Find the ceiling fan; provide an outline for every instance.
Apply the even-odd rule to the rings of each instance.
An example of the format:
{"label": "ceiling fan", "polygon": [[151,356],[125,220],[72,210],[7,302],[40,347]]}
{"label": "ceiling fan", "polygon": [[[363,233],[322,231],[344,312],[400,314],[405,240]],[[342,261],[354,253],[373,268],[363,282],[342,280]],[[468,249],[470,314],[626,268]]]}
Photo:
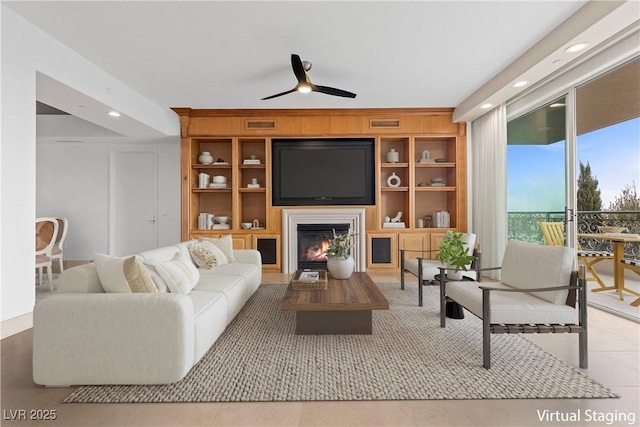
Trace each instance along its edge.
{"label": "ceiling fan", "polygon": [[263,98],[261,100],[267,100],[298,91],[302,93],[317,92],[337,96],[351,98],[355,98],[357,94],[336,88],[312,84],[306,72],[311,69],[311,63],[306,61],[303,62],[297,54],[291,54],[291,62],[294,74],[298,80],[298,84],[293,89]]}

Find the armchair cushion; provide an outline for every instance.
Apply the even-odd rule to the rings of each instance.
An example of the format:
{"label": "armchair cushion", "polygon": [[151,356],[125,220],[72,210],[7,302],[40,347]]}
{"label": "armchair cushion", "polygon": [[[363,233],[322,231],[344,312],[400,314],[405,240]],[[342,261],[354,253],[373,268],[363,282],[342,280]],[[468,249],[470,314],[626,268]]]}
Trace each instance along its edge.
{"label": "armchair cushion", "polygon": [[[514,288],[525,289],[561,286],[566,286],[569,282],[576,254],[573,248],[540,245],[510,240],[507,245],[503,261],[501,278],[502,282]],[[539,298],[558,305],[565,305],[569,290],[560,290],[558,291],[538,292],[534,294],[535,298]]]}
{"label": "armchair cushion", "polygon": [[[578,310],[567,305],[559,305],[539,299],[534,293],[518,292],[508,292],[492,291],[490,297],[491,305],[490,323],[495,324],[578,324]],[[476,282],[450,282],[446,284],[447,295],[462,305],[478,317],[482,318],[482,291]],[[488,286],[498,288],[509,288],[509,286],[502,283],[495,283],[491,282]]]}

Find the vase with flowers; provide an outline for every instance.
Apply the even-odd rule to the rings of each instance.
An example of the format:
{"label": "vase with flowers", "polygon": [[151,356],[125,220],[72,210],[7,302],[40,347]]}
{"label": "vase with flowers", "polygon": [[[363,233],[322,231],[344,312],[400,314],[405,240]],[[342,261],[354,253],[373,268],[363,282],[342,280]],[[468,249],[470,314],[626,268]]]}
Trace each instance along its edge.
{"label": "vase with flowers", "polygon": [[325,252],[327,256],[327,268],[331,276],[336,279],[346,279],[350,277],[354,270],[355,263],[350,250],[355,246],[353,239],[357,234],[350,228],[347,233],[337,234],[334,228],[333,235],[329,240],[327,248]]}

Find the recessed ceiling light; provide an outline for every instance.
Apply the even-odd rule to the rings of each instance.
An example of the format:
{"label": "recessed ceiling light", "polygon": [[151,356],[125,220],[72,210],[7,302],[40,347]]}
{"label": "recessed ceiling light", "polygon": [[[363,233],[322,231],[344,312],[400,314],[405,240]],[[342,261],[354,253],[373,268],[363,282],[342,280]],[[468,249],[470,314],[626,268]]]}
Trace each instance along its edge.
{"label": "recessed ceiling light", "polygon": [[529,84],[529,81],[524,80],[516,82],[512,86],[515,88],[520,88],[525,86]]}
{"label": "recessed ceiling light", "polygon": [[565,49],[566,54],[567,53],[574,53],[582,50],[588,47],[590,43],[585,42],[581,42],[576,44],[575,44]]}
{"label": "recessed ceiling light", "polygon": [[494,105],[490,103],[486,103],[480,106],[481,109],[487,109],[492,107]]}
{"label": "recessed ceiling light", "polygon": [[120,113],[116,111],[109,111],[108,114],[113,117],[120,117]]}

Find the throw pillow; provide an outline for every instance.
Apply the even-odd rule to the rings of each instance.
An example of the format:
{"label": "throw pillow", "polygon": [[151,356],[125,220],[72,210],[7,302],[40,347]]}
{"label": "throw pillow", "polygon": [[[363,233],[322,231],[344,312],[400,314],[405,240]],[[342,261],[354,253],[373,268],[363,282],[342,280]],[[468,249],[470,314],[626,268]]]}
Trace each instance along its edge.
{"label": "throw pillow", "polygon": [[167,284],[170,292],[175,293],[187,294],[193,289],[198,282],[200,276],[198,271],[190,259],[184,257],[179,252],[172,260],[166,261],[157,261],[154,265],[159,274]]}
{"label": "throw pillow", "polygon": [[226,235],[219,238],[202,238],[198,240],[203,241],[208,241],[214,244],[224,253],[227,258],[229,263],[233,263],[237,262],[233,252],[233,243],[231,235]]}
{"label": "throw pillow", "polygon": [[156,293],[157,289],[141,259],[135,256],[125,257],[114,257],[103,254],[96,253],[94,256],[97,273],[103,288],[107,293]]}
{"label": "throw pillow", "polygon": [[207,269],[228,264],[228,257],[212,242],[204,240],[196,243],[192,243],[187,245],[190,254],[196,265],[200,268]]}
{"label": "throw pillow", "polygon": [[145,262],[145,265],[149,274],[159,293],[169,293],[170,291],[166,282],[159,273],[154,265]]}

